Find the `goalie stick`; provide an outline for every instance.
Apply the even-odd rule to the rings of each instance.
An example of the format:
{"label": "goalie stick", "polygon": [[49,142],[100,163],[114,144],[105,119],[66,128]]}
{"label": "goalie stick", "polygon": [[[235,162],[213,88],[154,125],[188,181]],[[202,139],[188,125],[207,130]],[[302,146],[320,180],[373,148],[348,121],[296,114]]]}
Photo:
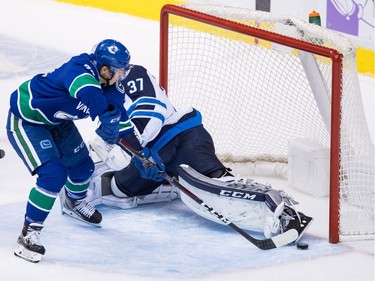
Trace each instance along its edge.
{"label": "goalie stick", "polygon": [[[165,179],[171,184],[177,187],[181,191],[197,203],[205,208],[214,216],[228,226],[240,234],[258,248],[262,250],[267,250],[281,247],[291,243],[295,241],[298,237],[298,233],[296,229],[291,229],[283,233],[267,239],[257,239],[253,237],[233,223],[227,218],[222,215],[216,211],[209,205],[181,184],[178,180],[174,178],[169,176],[165,171],[164,173]],[[156,165],[148,159],[144,157],[141,153],[131,148],[124,142],[120,138],[119,145],[126,150],[139,159],[144,163],[148,165]]]}

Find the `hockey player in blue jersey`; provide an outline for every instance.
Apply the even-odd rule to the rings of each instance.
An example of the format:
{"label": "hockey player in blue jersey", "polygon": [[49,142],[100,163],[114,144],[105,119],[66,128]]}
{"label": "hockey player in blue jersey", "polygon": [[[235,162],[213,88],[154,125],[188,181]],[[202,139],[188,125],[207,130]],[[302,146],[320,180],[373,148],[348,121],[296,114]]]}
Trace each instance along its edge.
{"label": "hockey player in blue jersey", "polygon": [[89,117],[93,120],[98,117],[101,125],[96,129],[96,134],[104,141],[108,143],[116,143],[118,136],[118,126],[121,113],[119,109],[106,101],[101,88],[103,84],[113,84],[128,67],[130,56],[125,46],[115,40],[107,39],[102,41],[93,49],[93,53],[85,53],[72,57],[68,62],[51,72],[37,75],[22,84],[10,96],[10,108],[7,121],[7,132],[9,141],[32,175],[37,175],[35,186],[31,189],[26,207],[23,229],[17,241],[17,247],[13,254],[32,262],[39,262],[45,253],[45,248],[41,245],[39,237],[45,220],[50,212],[59,193],[63,212],[77,219],[91,224],[100,226],[102,216],[97,210],[83,199],[88,189],[90,178],[94,170],[94,165],[84,141],[74,123],[75,120]]}
{"label": "hockey player in blue jersey", "polygon": [[[156,80],[143,66],[131,65],[125,78],[118,80],[116,84],[104,90],[109,103],[124,106],[123,115],[127,115],[131,119],[124,123],[120,122],[120,136],[127,145],[140,152],[157,165],[145,167],[136,157],[131,158],[114,144],[107,144],[97,137],[90,140],[90,147],[102,159],[97,164],[90,186],[87,199],[92,205],[102,204],[126,209],[135,207],[140,204],[170,201],[180,197],[179,190],[164,181],[163,172],[184,182],[185,187],[214,205],[216,210],[223,214],[244,229],[263,232],[266,239],[292,228],[298,229],[298,240],[310,224],[312,219],[294,209],[295,201],[284,192],[253,181],[238,182],[216,156],[213,139],[203,125],[200,112],[196,109],[189,107],[176,110],[169,100],[164,89],[160,87]],[[181,197],[186,205],[203,217],[221,223],[213,215],[182,193]],[[237,194],[234,198],[227,194]]]}

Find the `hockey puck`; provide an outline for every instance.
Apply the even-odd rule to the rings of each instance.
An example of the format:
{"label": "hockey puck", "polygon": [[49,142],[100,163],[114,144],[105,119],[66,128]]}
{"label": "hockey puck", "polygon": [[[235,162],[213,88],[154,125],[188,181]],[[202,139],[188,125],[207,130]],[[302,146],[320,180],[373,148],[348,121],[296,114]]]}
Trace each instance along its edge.
{"label": "hockey puck", "polygon": [[0,159],[4,157],[5,155],[5,151],[1,149],[0,150]]}
{"label": "hockey puck", "polygon": [[303,243],[299,242],[301,243],[297,243],[297,249],[302,250],[307,250],[309,246],[307,243]]}

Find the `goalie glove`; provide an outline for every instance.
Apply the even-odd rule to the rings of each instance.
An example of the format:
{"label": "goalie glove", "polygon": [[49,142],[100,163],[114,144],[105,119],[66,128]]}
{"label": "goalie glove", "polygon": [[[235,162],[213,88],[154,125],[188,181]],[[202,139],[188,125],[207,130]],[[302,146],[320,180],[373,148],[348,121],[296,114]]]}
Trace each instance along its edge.
{"label": "goalie glove", "polygon": [[146,163],[142,161],[136,157],[133,157],[133,162],[138,171],[141,176],[141,177],[146,179],[160,182],[165,180],[165,167],[160,157],[156,151],[147,147],[144,147],[140,152],[143,156],[151,162],[152,163]]}
{"label": "goalie glove", "polygon": [[121,170],[129,165],[131,160],[131,156],[126,153],[122,148],[115,144],[110,144],[104,141],[100,136],[94,135],[88,144],[91,151],[95,152],[100,159],[110,168],[116,171]]}

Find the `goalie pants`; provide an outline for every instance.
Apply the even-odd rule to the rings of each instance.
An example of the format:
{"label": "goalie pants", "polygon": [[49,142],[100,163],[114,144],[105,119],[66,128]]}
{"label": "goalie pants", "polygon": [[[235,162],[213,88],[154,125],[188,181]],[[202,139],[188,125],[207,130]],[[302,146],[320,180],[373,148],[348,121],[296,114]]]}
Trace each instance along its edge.
{"label": "goalie pants", "polygon": [[[178,168],[180,164],[186,164],[188,165],[200,173],[206,175],[218,170],[225,170],[225,167],[216,156],[214,145],[212,138],[203,125],[199,125],[183,132],[176,136],[163,147],[158,152],[166,168],[166,171],[169,176],[178,177]],[[131,197],[149,194],[162,183],[141,178],[132,161],[126,168],[115,172],[115,179],[117,187],[125,194]]]}

